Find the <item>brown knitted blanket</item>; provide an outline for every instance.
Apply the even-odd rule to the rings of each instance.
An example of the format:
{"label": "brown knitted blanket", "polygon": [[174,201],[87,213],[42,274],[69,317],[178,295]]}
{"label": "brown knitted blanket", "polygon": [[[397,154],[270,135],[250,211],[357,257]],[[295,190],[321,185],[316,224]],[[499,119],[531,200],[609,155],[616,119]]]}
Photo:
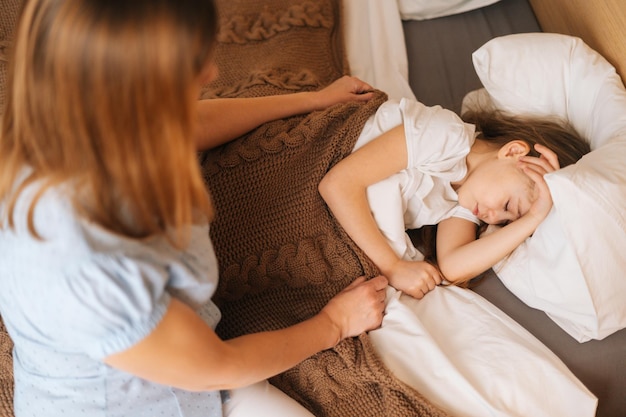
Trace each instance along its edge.
{"label": "brown knitted blanket", "polygon": [[[376,274],[376,268],[336,223],[317,191],[317,185],[330,167],[350,152],[366,120],[387,97],[380,93],[367,104],[338,105],[326,110],[268,123],[233,142],[201,155],[201,162],[217,213],[210,230],[220,264],[220,284],[215,298],[224,315],[217,332],[225,338],[256,331],[282,328],[312,316],[334,295],[358,276]],[[217,53],[220,77],[205,90],[204,97],[248,97],[316,90],[348,72],[341,29],[341,0],[252,0],[242,1],[220,0],[221,28]],[[292,369],[272,379],[272,383],[296,399],[317,416],[445,416],[414,390],[400,382],[384,368],[366,335],[342,341],[336,348],[319,353]]]}
{"label": "brown knitted blanket", "polygon": [[[21,0],[0,0],[0,116],[2,113],[6,95],[6,83],[8,51],[12,43],[13,36],[13,32],[18,16],[21,4]],[[0,317],[0,417],[9,417],[13,416],[13,383],[12,342]]]}
{"label": "brown knitted blanket", "polygon": [[22,1],[23,0],[1,0],[0,5],[0,115],[2,112],[6,94],[5,88],[7,73],[7,67],[8,51],[12,43],[13,35],[13,31],[16,24]]}
{"label": "brown knitted blanket", "polygon": [[[317,185],[326,171],[350,151],[365,121],[386,98],[381,92],[367,104],[338,105],[326,110],[269,123],[227,145],[199,156],[218,213],[210,231],[219,258],[221,278],[216,299],[224,314],[218,331],[222,337],[230,337],[254,331],[282,328],[312,316],[334,295],[359,275],[375,275],[375,267],[343,232],[329,212],[317,191]],[[221,29],[217,54],[221,77],[204,90],[203,97],[247,97],[317,90],[349,71],[345,58],[341,26],[341,0],[217,0],[221,16]],[[367,335],[342,341],[336,348],[320,353],[270,381],[305,406],[316,416],[359,417],[408,416],[446,416],[418,393],[398,380],[386,370],[372,348]],[[12,343],[0,319],[0,417],[12,417],[13,377],[11,355]],[[0,109],[5,96],[6,54],[21,0],[2,0],[0,7]]]}

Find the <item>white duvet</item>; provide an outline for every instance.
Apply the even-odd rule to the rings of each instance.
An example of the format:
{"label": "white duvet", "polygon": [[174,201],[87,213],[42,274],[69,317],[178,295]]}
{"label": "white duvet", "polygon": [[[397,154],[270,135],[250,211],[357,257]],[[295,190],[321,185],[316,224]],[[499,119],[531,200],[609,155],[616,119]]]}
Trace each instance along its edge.
{"label": "white duvet", "polygon": [[496,307],[473,291],[453,286],[439,286],[420,301],[388,287],[386,313],[381,328],[370,332],[370,337],[383,362],[399,379],[415,388],[431,401],[456,417],[594,417],[598,401],[553,353],[531,334]]}

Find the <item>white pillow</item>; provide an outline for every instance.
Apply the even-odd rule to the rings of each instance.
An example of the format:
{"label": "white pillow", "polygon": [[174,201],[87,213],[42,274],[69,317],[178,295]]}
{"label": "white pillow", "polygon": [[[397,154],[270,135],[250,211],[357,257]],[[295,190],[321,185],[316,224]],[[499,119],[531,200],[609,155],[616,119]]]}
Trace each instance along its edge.
{"label": "white pillow", "polygon": [[[545,33],[528,33],[511,35],[493,39],[474,52],[473,59],[476,71],[495,107],[514,114],[555,115],[569,121],[578,132],[590,142],[592,152],[573,165],[545,176],[554,200],[553,211],[532,236],[494,269],[502,281],[513,293],[530,306],[544,311],[561,327],[579,342],[603,338],[626,327],[626,188],[626,91],[613,66],[578,38],[564,35]],[[485,100],[485,93],[472,92],[465,100],[465,107]]]}
{"label": "white pillow", "polygon": [[500,0],[439,0],[435,1],[431,0],[397,0],[398,7],[403,20],[424,20],[461,13],[493,4]]}

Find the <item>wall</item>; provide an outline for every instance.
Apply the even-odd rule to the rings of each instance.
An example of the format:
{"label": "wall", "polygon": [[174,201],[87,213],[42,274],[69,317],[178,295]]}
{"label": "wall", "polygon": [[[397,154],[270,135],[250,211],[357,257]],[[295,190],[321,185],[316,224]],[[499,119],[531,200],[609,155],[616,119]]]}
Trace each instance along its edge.
{"label": "wall", "polygon": [[591,47],[600,53],[616,67],[623,80],[626,81],[626,0],[529,0],[543,31],[548,32],[554,32],[572,35],[580,37]]}

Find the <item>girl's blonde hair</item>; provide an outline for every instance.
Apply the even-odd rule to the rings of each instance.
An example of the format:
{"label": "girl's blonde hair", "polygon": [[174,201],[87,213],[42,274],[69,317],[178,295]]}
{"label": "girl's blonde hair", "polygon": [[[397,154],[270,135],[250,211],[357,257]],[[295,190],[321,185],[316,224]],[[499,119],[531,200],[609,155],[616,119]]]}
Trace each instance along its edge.
{"label": "girl's blonde hair", "polygon": [[[165,233],[178,248],[186,244],[188,226],[211,215],[211,204],[197,162],[194,142],[195,108],[201,72],[210,59],[217,32],[216,10],[212,0],[31,0],[24,5],[10,62],[7,100],[0,133],[0,200],[4,203],[0,225],[14,227],[16,201],[25,187],[39,180],[42,185],[27,211],[30,232],[37,236],[33,223],[33,211],[38,200],[48,188],[64,183],[70,184],[75,191],[71,197],[74,207],[92,221],[116,233],[138,239]],[[31,174],[14,190],[18,175],[29,167]]]}

